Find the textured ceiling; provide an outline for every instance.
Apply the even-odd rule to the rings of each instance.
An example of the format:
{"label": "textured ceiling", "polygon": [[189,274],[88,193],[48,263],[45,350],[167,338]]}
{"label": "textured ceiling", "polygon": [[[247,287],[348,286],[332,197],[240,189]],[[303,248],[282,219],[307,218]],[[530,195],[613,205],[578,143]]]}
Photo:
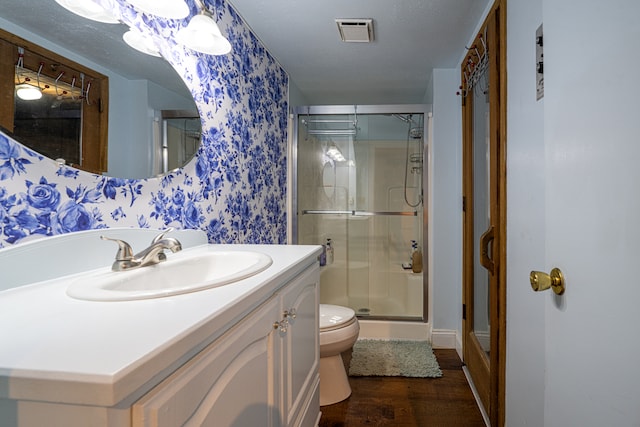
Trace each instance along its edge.
{"label": "textured ceiling", "polygon": [[[293,2],[289,0],[228,0],[289,74],[292,81],[310,104],[378,104],[421,103],[429,92],[432,68],[454,68],[490,0],[332,0]],[[123,24],[110,25],[92,22],[71,14],[51,0],[1,0],[0,17],[53,42],[68,48],[131,79],[146,77],[166,87],[180,87],[181,83],[172,74],[171,68],[161,59],[144,56],[124,45],[120,36],[127,30]],[[336,18],[372,18],[376,39],[371,43],[345,43],[341,41],[335,22]]]}
{"label": "textured ceiling", "polygon": [[[332,0],[297,2],[288,0],[229,0],[287,71],[294,82],[312,104],[341,104],[420,103],[429,87],[432,68],[455,68],[462,56],[465,44],[471,36],[489,2],[485,0]],[[345,43],[340,40],[335,18],[372,18],[374,23],[375,40],[371,43]]]}

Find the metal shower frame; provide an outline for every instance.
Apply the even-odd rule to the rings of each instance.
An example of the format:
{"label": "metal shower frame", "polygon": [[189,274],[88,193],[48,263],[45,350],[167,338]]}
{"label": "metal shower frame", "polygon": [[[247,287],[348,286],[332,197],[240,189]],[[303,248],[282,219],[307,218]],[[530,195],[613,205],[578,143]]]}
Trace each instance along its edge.
{"label": "metal shower frame", "polygon": [[[290,129],[292,134],[289,139],[290,143],[290,164],[291,171],[289,184],[289,223],[290,243],[298,244],[298,205],[297,201],[298,181],[298,172],[297,168],[298,154],[299,116],[314,115],[331,115],[348,114],[357,116],[361,114],[423,114],[423,152],[428,153],[429,136],[427,126],[430,121],[426,119],[432,112],[432,106],[428,104],[381,104],[379,105],[321,105],[296,107],[290,117],[291,123]],[[423,257],[429,257],[429,250],[427,246],[429,229],[427,222],[429,206],[425,197],[423,208]],[[422,322],[428,323],[428,298],[429,290],[428,269],[423,269],[423,313]],[[428,188],[427,184],[428,174],[424,173],[422,178],[424,190]],[[371,320],[383,319],[388,320],[396,320],[388,317],[370,317]],[[407,320],[405,317],[398,320]]]}

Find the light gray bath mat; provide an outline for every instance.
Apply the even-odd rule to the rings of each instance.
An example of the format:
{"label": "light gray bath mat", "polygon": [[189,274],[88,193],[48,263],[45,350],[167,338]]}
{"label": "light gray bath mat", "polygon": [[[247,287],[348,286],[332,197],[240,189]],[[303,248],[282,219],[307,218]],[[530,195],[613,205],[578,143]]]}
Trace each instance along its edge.
{"label": "light gray bath mat", "polygon": [[359,339],[354,346],[350,363],[349,376],[393,376],[416,377],[441,377],[442,373],[429,342],[413,340],[393,340]]}

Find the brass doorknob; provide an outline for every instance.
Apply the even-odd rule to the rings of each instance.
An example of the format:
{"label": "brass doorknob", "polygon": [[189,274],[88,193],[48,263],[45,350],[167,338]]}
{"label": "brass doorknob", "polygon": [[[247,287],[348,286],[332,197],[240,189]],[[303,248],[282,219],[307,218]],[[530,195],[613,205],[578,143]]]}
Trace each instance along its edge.
{"label": "brass doorknob", "polygon": [[562,295],[565,290],[564,276],[559,268],[552,268],[550,275],[543,272],[533,271],[530,274],[530,282],[534,291],[538,292],[546,290],[550,288],[558,295]]}

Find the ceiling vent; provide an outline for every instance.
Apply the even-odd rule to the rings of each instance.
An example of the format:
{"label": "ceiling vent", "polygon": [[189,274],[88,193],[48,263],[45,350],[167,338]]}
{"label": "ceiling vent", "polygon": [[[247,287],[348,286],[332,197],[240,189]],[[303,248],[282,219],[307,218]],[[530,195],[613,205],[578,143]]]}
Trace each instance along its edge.
{"label": "ceiling vent", "polygon": [[370,42],[374,40],[373,27],[373,19],[336,19],[336,23],[338,27],[341,39],[345,42]]}

